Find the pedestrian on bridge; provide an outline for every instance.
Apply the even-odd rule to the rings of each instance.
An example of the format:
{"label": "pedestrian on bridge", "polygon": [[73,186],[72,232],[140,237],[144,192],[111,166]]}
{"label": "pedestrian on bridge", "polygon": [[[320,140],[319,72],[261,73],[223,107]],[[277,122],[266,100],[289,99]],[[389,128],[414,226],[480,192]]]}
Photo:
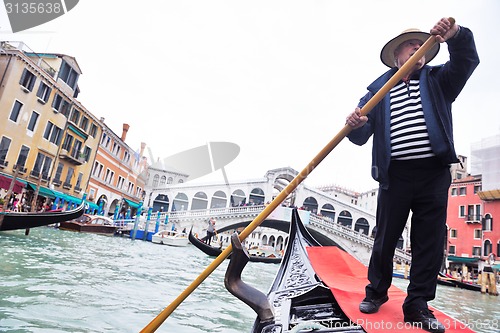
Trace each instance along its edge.
{"label": "pedestrian on bridge", "polygon": [[[364,313],[375,313],[383,303],[389,301],[387,292],[392,280],[394,251],[411,211],[411,236],[412,262],[407,296],[403,305],[404,321],[415,324],[431,332],[444,332],[445,328],[434,316],[428,308],[427,302],[435,298],[437,276],[442,262],[446,224],[448,192],[451,181],[449,165],[459,162],[453,146],[451,107],[479,62],[472,31],[443,18],[434,25],[429,34],[415,29],[408,29],[388,42],[381,51],[381,61],[391,69],[368,86],[368,92],[360,101],[357,108],[348,116],[346,122],[352,129],[348,137],[354,144],[363,145],[373,133],[372,166],[372,177],[379,182],[379,189],[376,219],[377,231],[368,270],[369,283],[366,287],[366,298],[360,303],[359,310]],[[371,98],[423,44],[433,34],[438,42],[417,63],[410,71],[373,109],[367,116],[362,116],[360,110]],[[447,42],[450,60],[443,65],[433,66],[426,65],[438,54],[439,44]]]}

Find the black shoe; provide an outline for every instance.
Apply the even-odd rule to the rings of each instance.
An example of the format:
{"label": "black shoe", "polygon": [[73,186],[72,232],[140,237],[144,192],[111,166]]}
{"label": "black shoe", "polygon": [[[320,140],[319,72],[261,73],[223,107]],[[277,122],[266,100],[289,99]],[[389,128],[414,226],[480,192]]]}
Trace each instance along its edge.
{"label": "black shoe", "polygon": [[436,319],[431,310],[427,309],[419,309],[421,310],[404,311],[404,321],[408,323],[412,323],[414,326],[433,333],[445,333],[445,327]]}
{"label": "black shoe", "polygon": [[378,312],[379,309],[381,305],[388,301],[389,297],[386,295],[377,299],[365,298],[361,303],[360,302],[359,309],[362,313],[371,314]]}

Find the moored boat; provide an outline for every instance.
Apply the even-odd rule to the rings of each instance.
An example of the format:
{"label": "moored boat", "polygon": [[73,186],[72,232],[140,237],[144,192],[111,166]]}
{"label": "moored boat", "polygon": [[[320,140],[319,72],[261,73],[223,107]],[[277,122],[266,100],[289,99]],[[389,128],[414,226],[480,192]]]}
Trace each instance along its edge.
{"label": "moored boat", "polygon": [[74,219],[79,217],[85,212],[85,203],[84,201],[77,207],[71,210],[63,211],[28,212],[11,212],[13,211],[0,212],[0,231],[19,230],[33,228],[62,222]]}
{"label": "moored boat", "polygon": [[475,283],[462,281],[444,274],[439,274],[438,279],[438,284],[448,286],[455,287],[468,290],[477,291],[481,292],[481,285]]}
{"label": "moored boat", "polygon": [[254,246],[249,249],[248,250],[249,255],[252,256],[262,257],[271,258],[280,258],[281,254],[275,250],[272,246],[266,245],[268,246],[262,245],[258,246]]}
{"label": "moored boat", "polygon": [[[209,256],[216,257],[220,255],[223,250],[222,247],[215,247],[205,243],[203,239],[199,239],[192,233],[191,229],[188,235],[189,242],[196,247]],[[281,257],[276,255],[270,256],[250,255],[250,262],[277,263],[281,263]]]}
{"label": "moored boat", "polygon": [[186,234],[182,232],[180,233],[176,231],[168,230],[163,230],[156,233],[152,236],[152,242],[158,244],[181,247],[185,247],[189,244],[189,240]]}
{"label": "moored boat", "polygon": [[92,233],[106,235],[114,235],[118,228],[114,223],[114,221],[107,217],[99,215],[93,215],[85,214],[80,217],[74,220],[61,222],[59,225],[59,229],[79,232]]}

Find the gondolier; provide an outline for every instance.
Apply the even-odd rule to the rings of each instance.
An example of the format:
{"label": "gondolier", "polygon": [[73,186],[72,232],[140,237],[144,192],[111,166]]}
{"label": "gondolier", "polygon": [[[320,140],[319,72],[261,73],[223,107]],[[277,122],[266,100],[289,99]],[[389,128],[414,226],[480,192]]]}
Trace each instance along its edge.
{"label": "gondolier", "polygon": [[372,176],[380,184],[377,208],[377,231],[368,272],[369,283],[366,287],[366,297],[358,307],[362,313],[375,313],[388,299],[387,293],[392,277],[392,261],[396,245],[406,223],[410,210],[412,211],[411,243],[412,249],[412,262],[408,294],[403,305],[404,321],[418,324],[429,332],[444,332],[444,328],[428,309],[427,302],[435,298],[437,278],[442,260],[446,221],[448,190],[451,180],[449,164],[458,162],[453,144],[451,105],[457,97],[479,62],[472,33],[469,29],[454,24],[444,17],[430,31],[439,43],[447,42],[451,60],[441,66],[432,66],[425,65],[437,55],[440,46],[437,42],[416,64],[407,76],[402,79],[367,116],[362,116],[360,110],[371,98],[418,49],[431,35],[415,29],[407,30],[391,40],[382,48],[381,61],[391,69],[368,86],[368,92],[361,100],[357,108],[347,118],[347,123],[354,130],[347,136],[356,145],[363,145],[373,133]]}
{"label": "gondolier", "polygon": [[206,235],[205,243],[209,245],[211,245],[211,240],[215,234],[215,220],[214,218],[210,218],[208,221],[208,225]]}

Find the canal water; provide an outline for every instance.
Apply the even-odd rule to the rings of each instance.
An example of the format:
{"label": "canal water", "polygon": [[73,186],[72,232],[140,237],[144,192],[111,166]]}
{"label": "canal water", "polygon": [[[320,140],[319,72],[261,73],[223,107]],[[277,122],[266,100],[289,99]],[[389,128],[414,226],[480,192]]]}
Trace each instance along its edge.
{"label": "canal water", "polygon": [[[178,248],[125,238],[76,233],[47,227],[32,229],[28,237],[21,231],[0,232],[0,331],[22,333],[34,332],[49,333],[139,332],[182,292],[213,260],[192,246]],[[182,333],[213,332],[235,333],[248,332],[255,318],[253,311],[226,291],[223,282],[227,260],[195,290],[174,312],[157,331]],[[500,317],[499,298],[474,292],[439,286],[438,299],[432,304],[461,320],[470,324],[478,332],[500,332],[498,321]],[[266,293],[279,266],[274,264],[249,263],[243,273],[243,280]],[[396,284],[404,288],[405,281],[399,279]]]}

